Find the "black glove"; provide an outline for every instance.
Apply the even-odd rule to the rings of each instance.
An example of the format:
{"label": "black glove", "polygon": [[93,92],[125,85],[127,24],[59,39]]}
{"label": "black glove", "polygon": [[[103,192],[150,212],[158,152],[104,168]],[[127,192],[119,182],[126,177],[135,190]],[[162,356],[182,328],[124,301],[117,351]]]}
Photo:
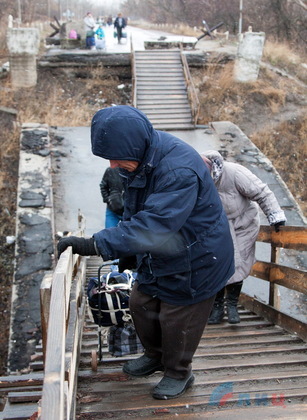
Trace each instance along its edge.
{"label": "black glove", "polygon": [[280,221],[282,222],[278,222],[274,224],[275,232],[279,232],[280,231],[279,227],[282,226],[286,225],[285,224],[285,221]]}
{"label": "black glove", "polygon": [[67,247],[72,246],[72,250],[73,254],[78,254],[82,256],[97,255],[96,249],[94,243],[94,238],[86,239],[82,237],[68,236],[69,237],[64,237],[60,239],[57,245],[58,255],[58,257],[60,257],[61,253],[65,251]]}
{"label": "black glove", "polygon": [[123,257],[119,259],[118,268],[118,270],[121,274],[125,269],[129,269],[132,270],[137,268],[137,263],[136,256],[130,256],[126,257]]}

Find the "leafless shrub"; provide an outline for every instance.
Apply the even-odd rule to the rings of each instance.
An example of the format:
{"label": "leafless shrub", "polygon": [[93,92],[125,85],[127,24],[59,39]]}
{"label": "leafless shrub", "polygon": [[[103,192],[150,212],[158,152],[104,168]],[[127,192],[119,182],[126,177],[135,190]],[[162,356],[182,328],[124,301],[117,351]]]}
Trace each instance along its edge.
{"label": "leafless shrub", "polygon": [[250,138],[262,152],[273,162],[275,167],[279,172],[303,210],[307,210],[307,191],[306,187],[307,171],[306,160],[307,162],[307,145],[306,141],[307,135],[307,116],[302,117],[280,123],[277,127],[266,126],[260,131],[254,133]]}

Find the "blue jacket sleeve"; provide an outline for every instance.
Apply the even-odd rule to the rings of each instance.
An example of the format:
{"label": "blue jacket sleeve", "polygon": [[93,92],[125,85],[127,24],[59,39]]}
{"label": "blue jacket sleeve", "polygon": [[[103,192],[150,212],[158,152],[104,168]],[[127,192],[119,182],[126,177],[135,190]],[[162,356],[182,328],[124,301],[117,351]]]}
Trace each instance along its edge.
{"label": "blue jacket sleeve", "polygon": [[186,221],[194,208],[198,194],[198,179],[195,173],[191,170],[182,168],[170,172],[166,174],[160,179],[153,192],[148,195],[143,209],[137,213],[128,221],[121,222],[117,227],[102,230],[94,235],[96,245],[104,260],[114,259],[125,256],[149,252],[169,252],[173,253],[176,252],[176,247],[182,246],[179,231]]}

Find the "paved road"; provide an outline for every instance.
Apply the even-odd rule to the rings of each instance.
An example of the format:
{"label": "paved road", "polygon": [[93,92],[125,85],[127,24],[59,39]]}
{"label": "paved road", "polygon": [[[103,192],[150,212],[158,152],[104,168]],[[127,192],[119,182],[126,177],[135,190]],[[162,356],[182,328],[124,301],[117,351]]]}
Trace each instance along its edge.
{"label": "paved road", "polygon": [[[92,155],[90,145],[90,129],[87,127],[74,127],[70,128],[58,128],[55,135],[64,137],[61,147],[61,152],[67,156],[56,162],[56,165],[60,166],[60,170],[54,177],[55,204],[56,214],[55,221],[56,231],[73,231],[77,229],[77,220],[78,210],[79,208],[86,218],[86,234],[91,235],[104,227],[105,209],[100,193],[99,184],[106,168],[110,163],[106,160]],[[205,133],[205,129],[199,129],[194,131],[189,131],[173,132],[174,135],[186,141],[198,151],[201,152],[206,150],[219,148],[219,139],[215,135]]]}

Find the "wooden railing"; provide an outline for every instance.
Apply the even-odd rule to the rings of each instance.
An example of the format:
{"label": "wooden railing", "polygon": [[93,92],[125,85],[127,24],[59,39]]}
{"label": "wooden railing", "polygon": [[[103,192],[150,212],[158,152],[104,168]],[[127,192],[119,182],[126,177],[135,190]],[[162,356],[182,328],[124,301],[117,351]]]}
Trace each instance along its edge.
{"label": "wooden railing", "polygon": [[193,120],[194,125],[196,125],[198,120],[199,115],[200,105],[199,101],[193,81],[190,72],[186,57],[184,53],[183,54],[183,49],[182,44],[180,49],[181,53],[181,60],[183,65],[183,69],[187,86],[187,88],[188,96],[191,108]]}
{"label": "wooden railing", "polygon": [[[61,256],[48,287],[41,289],[41,300],[43,304],[44,321],[42,323],[42,327],[48,326],[47,332],[43,332],[43,350],[45,358],[44,378],[40,418],[41,420],[67,419],[74,418],[77,370],[82,338],[82,332],[85,309],[85,298],[83,292],[86,268],[86,258],[74,257],[70,246]],[[51,303],[48,310],[48,301]]]}
{"label": "wooden railing", "polygon": [[282,227],[280,232],[276,233],[272,227],[266,226],[261,226],[257,241],[262,242],[266,242],[271,244],[271,262],[257,261],[253,267],[251,275],[266,281],[270,282],[270,287],[268,301],[268,305],[262,302],[245,294],[241,293],[240,300],[244,307],[262,316],[273,323],[282,327],[288,331],[296,334],[304,340],[307,340],[307,323],[302,322],[289,315],[284,313],[279,310],[279,302],[277,290],[277,284],[291,290],[294,290],[307,296],[307,272],[303,270],[282,265],[278,263],[279,248],[289,249],[299,251],[307,251],[307,227],[299,227],[288,226]]}
{"label": "wooden railing", "polygon": [[[40,420],[61,420],[75,418],[76,382],[82,338],[83,323],[85,314],[86,300],[83,292],[86,275],[86,258],[73,254],[70,246],[60,257],[53,274],[47,273],[42,282],[40,291],[41,301],[41,313],[42,339],[44,362],[44,378],[41,405],[38,411]],[[74,235],[84,236],[84,217],[79,213],[78,217],[79,231]]]}
{"label": "wooden railing", "polygon": [[[45,368],[43,389],[39,419],[44,420],[66,420],[75,418],[76,382],[82,336],[82,329],[85,312],[85,297],[83,293],[85,280],[86,258],[73,255],[69,247],[61,256],[52,277],[48,274],[42,284],[41,296],[42,300],[42,313],[43,345],[45,357]],[[307,227],[283,227],[278,234],[270,226],[261,226],[258,241],[271,243],[272,249],[271,256],[273,261],[269,262],[256,261],[251,275],[269,281],[272,286],[279,285],[307,294],[307,271],[286,267],[277,263],[276,249],[281,247],[303,251],[307,249]],[[247,308],[291,332],[295,333],[303,339],[307,340],[307,324],[297,320],[279,311],[272,304],[267,305],[243,293],[240,297],[240,302]],[[274,296],[270,296],[270,302],[274,302]],[[271,293],[275,294],[273,288]]]}

